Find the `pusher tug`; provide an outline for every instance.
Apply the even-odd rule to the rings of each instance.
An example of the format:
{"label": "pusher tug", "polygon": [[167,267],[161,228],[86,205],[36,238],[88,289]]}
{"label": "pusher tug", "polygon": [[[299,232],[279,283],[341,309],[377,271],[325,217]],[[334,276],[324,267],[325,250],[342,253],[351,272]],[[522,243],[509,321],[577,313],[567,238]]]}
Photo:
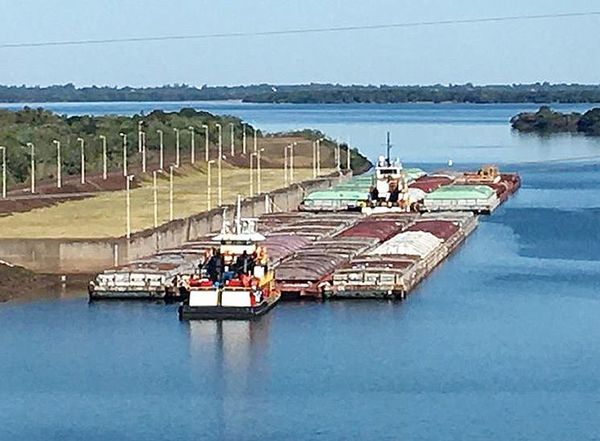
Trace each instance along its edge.
{"label": "pusher tug", "polygon": [[369,194],[369,200],[363,207],[361,211],[366,215],[386,213],[403,213],[410,212],[413,207],[423,196],[423,192],[408,187],[409,179],[419,177],[426,173],[422,173],[412,177],[407,176],[401,162],[398,160],[393,161],[390,157],[391,144],[388,131],[387,138],[387,157],[380,156],[376,165],[373,184]]}
{"label": "pusher tug", "polygon": [[220,245],[212,249],[201,264],[198,273],[185,278],[182,283],[181,290],[183,301],[179,309],[179,320],[242,319],[250,319],[263,315],[276,305],[280,298],[280,294],[275,288],[274,271],[269,267],[266,250],[258,244],[266,238],[256,231],[256,219],[239,219],[239,202],[238,205],[238,216],[235,222],[235,230],[231,231],[229,224],[225,222],[219,235],[213,239]]}

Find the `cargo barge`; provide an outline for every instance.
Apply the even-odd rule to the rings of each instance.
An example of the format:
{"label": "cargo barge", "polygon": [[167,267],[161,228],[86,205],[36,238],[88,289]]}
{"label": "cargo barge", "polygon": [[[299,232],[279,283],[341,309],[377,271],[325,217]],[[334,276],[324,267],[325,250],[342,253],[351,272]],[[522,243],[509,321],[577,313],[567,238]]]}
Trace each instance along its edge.
{"label": "cargo barge", "polygon": [[416,217],[410,214],[387,214],[360,218],[355,223],[326,240],[320,240],[302,249],[281,263],[277,268],[277,286],[285,299],[322,298],[323,292],[327,290],[331,284],[331,277],[335,270],[353,258],[371,249],[403,229]]}
{"label": "cargo barge", "polygon": [[176,300],[180,297],[178,288],[181,274],[190,272],[196,263],[203,255],[208,247],[205,242],[203,247],[198,242],[182,248],[166,250],[149,257],[137,260],[129,264],[106,270],[98,275],[88,285],[89,300]]}
{"label": "cargo barge", "polygon": [[326,299],[403,299],[449,255],[456,249],[477,226],[477,217],[469,213],[461,213],[459,217],[453,213],[435,213],[434,216],[420,217],[403,231],[374,249],[355,258],[335,271],[333,274],[331,287],[323,292]]}

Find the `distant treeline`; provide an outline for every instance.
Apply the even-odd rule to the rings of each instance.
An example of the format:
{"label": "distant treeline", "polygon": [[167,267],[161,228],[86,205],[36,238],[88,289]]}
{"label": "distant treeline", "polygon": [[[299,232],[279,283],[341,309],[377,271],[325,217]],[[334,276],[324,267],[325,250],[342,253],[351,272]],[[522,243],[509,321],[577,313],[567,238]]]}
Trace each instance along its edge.
{"label": "distant treeline", "polygon": [[157,87],[134,88],[130,87],[76,87],[72,84],[43,87],[15,86],[0,86],[0,102],[63,102],[154,101],[194,101],[239,100],[246,102],[269,103],[402,103],[415,102],[496,103],[600,103],[600,85],[560,84],[536,83],[532,84],[495,85],[478,86],[470,84],[454,85],[407,86],[314,84],[298,85],[274,85],[266,84],[242,86],[204,86],[199,88],[187,85],[169,85]]}
{"label": "distant treeline", "polygon": [[542,134],[558,133],[565,132],[578,133],[595,136],[600,136],[600,108],[594,108],[584,113],[562,113],[553,111],[549,106],[543,106],[536,112],[525,112],[517,115],[511,119],[511,124],[514,129],[523,132],[532,132]]}

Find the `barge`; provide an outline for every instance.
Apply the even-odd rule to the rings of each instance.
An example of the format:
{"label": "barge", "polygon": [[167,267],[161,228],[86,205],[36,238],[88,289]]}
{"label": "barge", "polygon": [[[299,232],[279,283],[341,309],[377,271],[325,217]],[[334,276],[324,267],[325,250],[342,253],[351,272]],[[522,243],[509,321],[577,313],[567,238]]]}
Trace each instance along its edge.
{"label": "barge", "polygon": [[205,239],[201,239],[195,242],[186,244],[180,248],[163,250],[154,255],[136,260],[128,264],[109,269],[97,275],[88,285],[89,300],[179,300],[179,285],[181,281],[181,275],[191,272],[197,263],[203,256],[211,244]]}
{"label": "barge", "polygon": [[315,298],[321,298],[323,293],[331,283],[331,277],[335,270],[353,258],[371,249],[403,229],[414,219],[415,215],[409,214],[387,214],[359,218],[355,223],[327,239],[322,239],[302,249],[282,262],[277,268],[277,285],[285,299],[296,299],[308,297]]}
{"label": "barge", "polygon": [[448,214],[446,219],[440,219],[440,214],[436,213],[435,217],[425,218],[420,217],[411,225],[403,231],[369,252],[358,256],[336,270],[333,274],[331,287],[323,293],[326,299],[403,299],[452,252],[456,249],[477,226],[477,217],[470,213],[459,213],[463,216],[458,217],[453,213]]}

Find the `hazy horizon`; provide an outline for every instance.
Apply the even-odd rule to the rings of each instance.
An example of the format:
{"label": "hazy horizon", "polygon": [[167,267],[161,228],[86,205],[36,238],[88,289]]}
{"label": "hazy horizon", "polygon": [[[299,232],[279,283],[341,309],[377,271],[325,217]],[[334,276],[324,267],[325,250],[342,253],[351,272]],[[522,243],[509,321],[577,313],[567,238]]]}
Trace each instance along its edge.
{"label": "hazy horizon", "polygon": [[77,89],[94,87],[101,88],[105,87],[112,88],[155,88],[168,87],[187,86],[200,89],[204,87],[214,88],[227,87],[249,87],[265,85],[278,87],[295,86],[322,85],[330,85],[346,87],[427,87],[439,86],[443,87],[456,86],[463,86],[470,84],[475,87],[492,87],[518,86],[539,84],[560,85],[600,86],[600,81],[595,83],[583,83],[567,82],[557,83],[540,80],[532,83],[498,83],[482,84],[469,81],[462,83],[429,83],[411,84],[355,83],[343,83],[339,82],[333,83],[312,82],[300,83],[268,83],[252,82],[240,84],[191,84],[183,83],[151,84],[139,86],[133,86],[129,84],[76,84],[71,82],[48,84],[0,84],[0,87],[24,87],[33,88],[37,87],[44,88],[58,86],[66,86],[71,84]]}

